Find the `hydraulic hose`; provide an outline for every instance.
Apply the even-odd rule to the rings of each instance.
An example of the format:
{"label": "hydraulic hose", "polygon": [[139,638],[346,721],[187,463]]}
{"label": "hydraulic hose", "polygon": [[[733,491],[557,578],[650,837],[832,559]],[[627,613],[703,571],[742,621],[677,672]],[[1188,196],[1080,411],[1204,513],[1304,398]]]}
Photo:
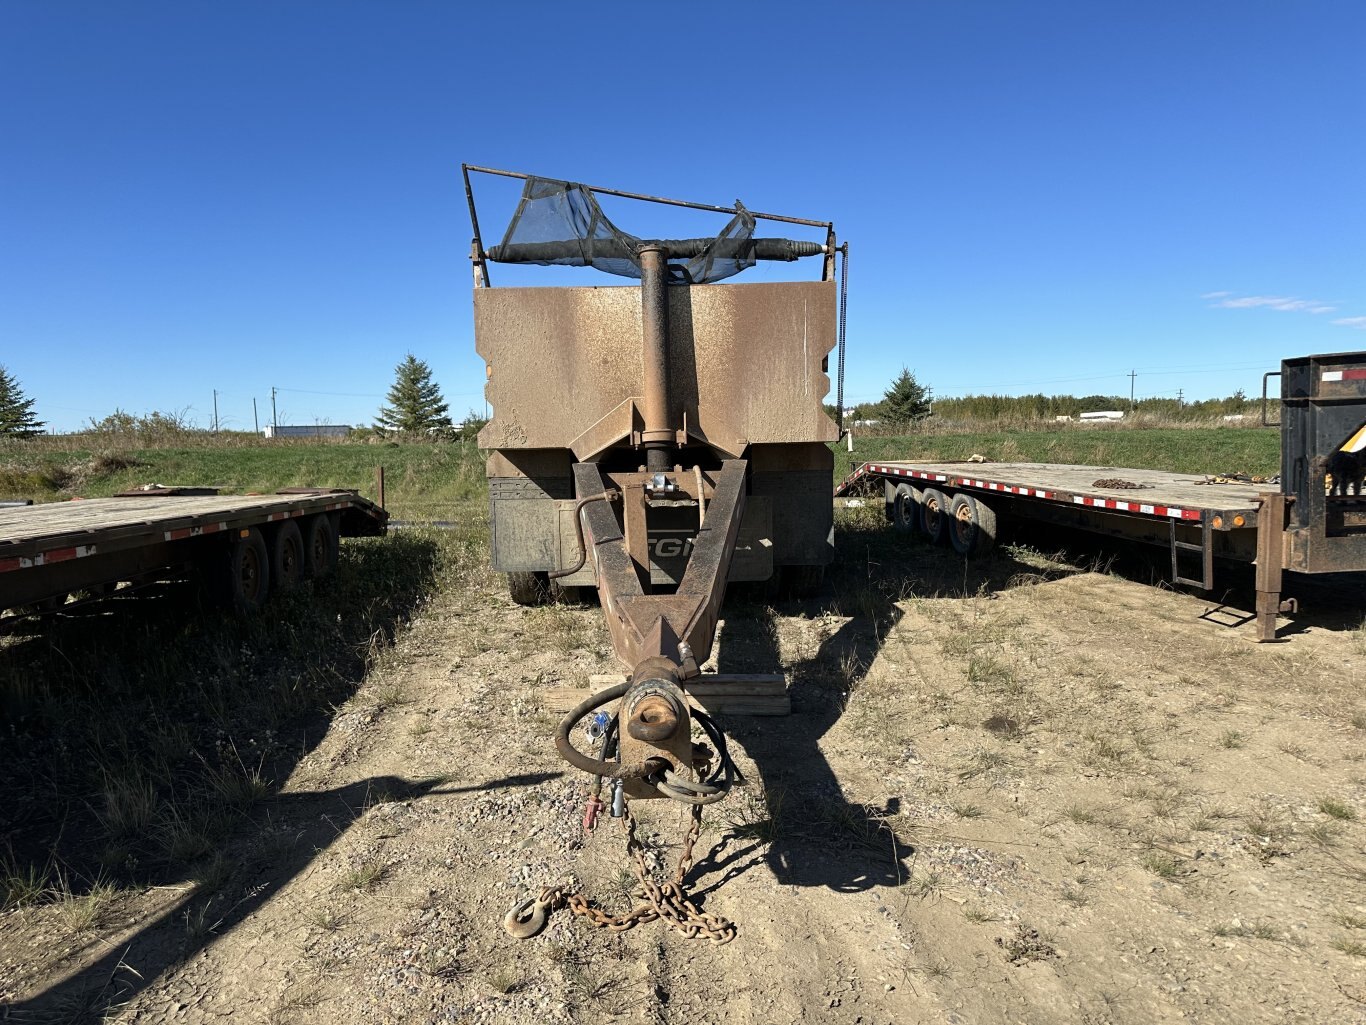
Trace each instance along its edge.
{"label": "hydraulic hose", "polygon": [[643,778],[653,772],[654,768],[645,763],[633,765],[624,765],[595,758],[578,750],[572,743],[571,734],[575,724],[589,713],[625,695],[632,683],[627,681],[592,695],[584,700],[561,721],[555,735],[556,748],[561,757],[572,765],[590,774],[612,779]]}

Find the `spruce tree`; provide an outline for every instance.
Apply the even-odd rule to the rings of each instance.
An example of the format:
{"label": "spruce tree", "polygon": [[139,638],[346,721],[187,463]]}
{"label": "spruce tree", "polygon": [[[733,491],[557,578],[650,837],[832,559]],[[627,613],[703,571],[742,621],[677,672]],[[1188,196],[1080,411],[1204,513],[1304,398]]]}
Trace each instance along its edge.
{"label": "spruce tree", "polygon": [[930,415],[930,404],[933,397],[931,391],[917,382],[913,374],[907,369],[903,367],[901,374],[894,380],[890,389],[886,392],[882,403],[886,419],[893,424],[905,424],[924,419]]}
{"label": "spruce tree", "polygon": [[27,438],[42,433],[45,423],[36,419],[33,414],[34,400],[26,398],[16,379],[8,372],[4,366],[0,364],[0,436]]}
{"label": "spruce tree", "polygon": [[410,354],[395,369],[396,379],[387,394],[388,404],[379,411],[376,424],[380,428],[410,434],[429,434],[433,429],[450,428],[452,423],[438,385],[433,381],[430,367]]}

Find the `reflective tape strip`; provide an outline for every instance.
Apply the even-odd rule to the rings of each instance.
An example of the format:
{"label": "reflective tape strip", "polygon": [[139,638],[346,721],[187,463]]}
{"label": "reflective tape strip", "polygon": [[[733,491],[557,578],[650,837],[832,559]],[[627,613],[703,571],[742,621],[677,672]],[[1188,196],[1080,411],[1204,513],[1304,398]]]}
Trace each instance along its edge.
{"label": "reflective tape strip", "polygon": [[1201,520],[1201,513],[1197,510],[1189,510],[1168,506],[1135,503],[1119,500],[1080,495],[1075,495],[1072,503],[1085,506],[1169,518],[1188,520]]}
{"label": "reflective tape strip", "polygon": [[37,567],[86,557],[97,554],[97,545],[87,545],[48,550],[31,557],[13,557],[0,560],[0,572],[12,571]]}
{"label": "reflective tape strip", "polygon": [[227,522],[217,522],[186,528],[181,528],[163,532],[163,539],[167,541],[179,540],[228,530]]}
{"label": "reflective tape strip", "polygon": [[1036,497],[1055,501],[1055,494],[1044,490],[995,482],[964,478],[960,478],[958,482],[961,486],[975,487],[980,489],[1019,495],[1025,497]]}

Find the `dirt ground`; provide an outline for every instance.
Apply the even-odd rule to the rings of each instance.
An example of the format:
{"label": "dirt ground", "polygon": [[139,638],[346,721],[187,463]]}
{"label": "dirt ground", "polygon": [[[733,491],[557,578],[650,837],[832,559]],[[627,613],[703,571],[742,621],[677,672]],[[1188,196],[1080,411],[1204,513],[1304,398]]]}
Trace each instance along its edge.
{"label": "dirt ground", "polygon": [[[489,572],[469,572],[428,602],[329,723],[327,734],[186,884],[123,892],[96,928],[80,930],[49,905],[6,912],[0,930],[0,1021],[60,1021],[469,1022],[887,1023],[1132,1025],[1173,1022],[1366,1024],[1366,636],[1338,621],[1303,619],[1286,643],[1258,645],[1232,610],[1109,572],[1085,571],[1027,548],[1002,549],[981,566],[897,537],[855,512],[842,522],[841,562],[823,599],[774,605],[742,591],[729,598],[713,659],[725,671],[786,671],[794,705],[787,718],[729,717],[724,722],[746,784],[708,812],[689,884],[704,909],[735,920],[739,937],[723,946],[685,938],[656,921],[616,935],[558,911],[543,935],[522,943],[505,936],[500,920],[513,901],[566,878],[615,911],[631,903],[622,832],[607,818],[588,836],[579,825],[588,781],[556,758],[543,691],[616,669],[598,607],[515,607]],[[636,803],[653,865],[671,866],[685,828],[678,810]]]}

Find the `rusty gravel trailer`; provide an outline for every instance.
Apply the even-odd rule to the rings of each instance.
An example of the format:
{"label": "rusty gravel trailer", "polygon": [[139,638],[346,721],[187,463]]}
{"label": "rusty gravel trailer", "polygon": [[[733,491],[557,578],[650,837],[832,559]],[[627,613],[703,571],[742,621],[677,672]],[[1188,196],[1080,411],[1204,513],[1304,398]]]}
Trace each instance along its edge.
{"label": "rusty gravel trailer", "polygon": [[1318,355],[1285,360],[1280,371],[1265,376],[1281,378],[1280,422],[1281,438],[1281,472],[1278,483],[1222,482],[1229,479],[1140,469],[1057,464],[879,461],[862,464],[835,489],[838,497],[880,485],[888,520],[905,532],[919,531],[969,557],[990,550],[1002,518],[1038,521],[1167,547],[1171,554],[1171,581],[1208,591],[1214,587],[1215,560],[1256,564],[1258,640],[1275,640],[1277,615],[1297,611],[1296,601],[1281,599],[1284,572],[1318,574],[1366,571],[1366,502],[1362,479],[1366,472],[1366,352]]}
{"label": "rusty gravel trailer", "polygon": [[[551,888],[513,908],[504,925],[520,939],[538,932],[551,908],[567,903],[596,924],[618,929],[659,917],[684,933],[724,942],[735,934],[733,924],[702,912],[685,897],[684,883],[702,807],[723,798],[737,775],[720,728],[690,702],[689,687],[725,684],[700,672],[709,657],[727,583],[781,577],[793,591],[815,588],[834,553],[829,486],[838,427],[824,412],[830,356],[841,339],[842,296],[835,277],[837,247],[833,224],[674,200],[466,165],[473,238],[475,344],[487,367],[491,419],[480,434],[490,487],[493,567],[507,575],[512,600],[533,605],[569,588],[595,587],[619,659],[630,678],[588,697],[562,720],[554,741],[562,757],[597,781],[583,820],[589,829],[602,806],[596,792],[609,782],[611,816],[631,822],[627,799],[667,798],[695,809],[676,877],[662,886],[645,878],[643,857],[635,862],[650,903],[619,919],[594,912],[584,899]],[[715,238],[657,239],[627,235],[605,217],[596,196],[608,195],[730,215]],[[638,287],[491,287],[489,263],[583,266],[638,280]],[[484,248],[469,181],[470,171],[523,180],[522,195],[500,244]],[[820,257],[820,280],[716,284],[760,261],[790,261]],[[759,219],[802,225],[820,232],[823,242],[753,237]],[[572,740],[582,719],[599,726],[586,752]],[[694,724],[711,745],[693,743]]]}
{"label": "rusty gravel trailer", "polygon": [[380,536],[387,530],[387,512],[354,492],[331,489],[287,489],[273,495],[229,496],[205,488],[150,488],[110,498],[0,507],[0,612],[28,614],[56,611],[74,594],[99,597],[124,584],[136,585],[201,572],[225,602],[245,611],[259,608],[273,591],[288,590],[305,578],[327,575],[336,563],[339,536]]}

